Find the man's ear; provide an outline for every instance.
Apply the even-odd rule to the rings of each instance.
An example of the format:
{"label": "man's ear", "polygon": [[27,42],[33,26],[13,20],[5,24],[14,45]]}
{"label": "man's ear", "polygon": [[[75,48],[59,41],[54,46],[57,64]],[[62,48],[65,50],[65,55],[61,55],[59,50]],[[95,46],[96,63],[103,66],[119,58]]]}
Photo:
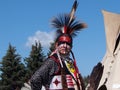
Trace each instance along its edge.
{"label": "man's ear", "polygon": [[55,43],[55,48],[59,47],[58,46],[58,42]]}

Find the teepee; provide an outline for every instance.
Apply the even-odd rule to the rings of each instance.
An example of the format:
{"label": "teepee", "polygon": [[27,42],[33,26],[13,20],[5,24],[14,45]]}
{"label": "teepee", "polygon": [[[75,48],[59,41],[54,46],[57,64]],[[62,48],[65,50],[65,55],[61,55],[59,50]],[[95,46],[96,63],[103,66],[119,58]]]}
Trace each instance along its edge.
{"label": "teepee", "polygon": [[102,61],[101,62],[104,67],[103,73],[100,81],[99,86],[100,87],[104,84],[106,85],[107,89],[108,90],[120,90],[120,14],[118,14],[110,12],[103,10],[102,13],[103,13],[104,21],[105,30],[106,38],[106,53]]}

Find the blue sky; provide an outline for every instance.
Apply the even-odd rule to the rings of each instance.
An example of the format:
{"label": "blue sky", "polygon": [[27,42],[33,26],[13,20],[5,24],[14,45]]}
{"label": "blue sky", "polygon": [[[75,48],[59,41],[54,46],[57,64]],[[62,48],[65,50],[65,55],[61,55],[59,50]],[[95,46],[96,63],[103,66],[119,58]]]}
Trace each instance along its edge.
{"label": "blue sky", "polygon": [[[23,0],[0,0],[0,62],[2,58],[6,53],[6,51],[8,48],[9,43],[16,47],[17,51],[23,58],[28,56],[31,49],[31,44],[33,44],[35,39],[36,40],[40,40],[44,51],[46,53],[48,49],[49,43],[53,40],[54,32],[55,32],[51,26],[50,22],[53,17],[59,15],[57,14],[65,13],[69,13],[73,4],[74,0]],[[103,15],[101,11],[105,10],[116,13],[120,13],[120,8],[119,3],[120,5],[120,0],[78,0],[79,4],[76,12],[76,16],[78,20],[81,20],[81,22],[84,22],[89,26],[79,33],[77,37],[75,37],[73,43],[74,43],[73,47],[73,51],[75,55],[77,62],[77,64],[82,75],[85,76],[91,73],[92,69],[98,62],[102,60],[105,54],[106,50],[106,41],[104,27],[104,22]]]}

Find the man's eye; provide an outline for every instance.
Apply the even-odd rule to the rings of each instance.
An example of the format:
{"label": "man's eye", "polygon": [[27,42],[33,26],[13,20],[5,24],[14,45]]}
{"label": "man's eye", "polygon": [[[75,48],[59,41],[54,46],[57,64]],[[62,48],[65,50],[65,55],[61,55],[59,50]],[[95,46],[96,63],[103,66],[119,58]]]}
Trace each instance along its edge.
{"label": "man's eye", "polygon": [[61,45],[59,44],[64,44],[67,43],[65,44],[70,45],[70,43],[66,42],[60,42],[57,44]]}

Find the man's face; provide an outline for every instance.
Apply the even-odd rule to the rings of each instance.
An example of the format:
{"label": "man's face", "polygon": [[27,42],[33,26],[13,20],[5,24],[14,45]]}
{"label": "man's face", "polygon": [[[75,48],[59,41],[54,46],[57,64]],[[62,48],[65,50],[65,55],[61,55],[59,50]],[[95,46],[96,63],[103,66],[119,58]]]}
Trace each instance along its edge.
{"label": "man's face", "polygon": [[70,47],[69,43],[65,42],[60,42],[57,46],[58,50],[61,55],[68,55],[69,54],[71,50],[71,45]]}

